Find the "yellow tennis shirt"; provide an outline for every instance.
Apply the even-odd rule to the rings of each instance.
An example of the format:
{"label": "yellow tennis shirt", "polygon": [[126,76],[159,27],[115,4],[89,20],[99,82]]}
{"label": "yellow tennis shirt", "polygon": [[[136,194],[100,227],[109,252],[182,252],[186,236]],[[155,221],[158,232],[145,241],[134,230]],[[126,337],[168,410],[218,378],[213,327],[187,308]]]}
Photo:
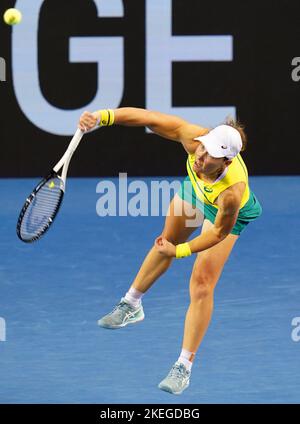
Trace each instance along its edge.
{"label": "yellow tennis shirt", "polygon": [[189,154],[187,161],[187,171],[198,199],[206,204],[213,205],[216,209],[218,206],[214,203],[219,194],[231,186],[239,182],[245,182],[246,186],[240,205],[240,209],[246,204],[249,199],[250,193],[248,182],[248,173],[247,168],[240,154],[237,155],[229,166],[227,172],[222,179],[214,183],[210,184],[200,179],[194,171],[193,167],[195,160],[195,154]]}

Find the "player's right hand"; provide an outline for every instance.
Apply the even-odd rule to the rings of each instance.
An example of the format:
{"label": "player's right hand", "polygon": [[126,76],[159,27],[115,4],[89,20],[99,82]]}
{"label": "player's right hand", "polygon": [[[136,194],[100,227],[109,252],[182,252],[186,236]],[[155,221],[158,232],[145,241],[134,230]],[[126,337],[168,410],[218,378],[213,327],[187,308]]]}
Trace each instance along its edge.
{"label": "player's right hand", "polygon": [[92,130],[96,126],[99,121],[99,117],[98,117],[96,112],[92,113],[87,111],[85,111],[81,116],[79,121],[78,128],[85,132]]}

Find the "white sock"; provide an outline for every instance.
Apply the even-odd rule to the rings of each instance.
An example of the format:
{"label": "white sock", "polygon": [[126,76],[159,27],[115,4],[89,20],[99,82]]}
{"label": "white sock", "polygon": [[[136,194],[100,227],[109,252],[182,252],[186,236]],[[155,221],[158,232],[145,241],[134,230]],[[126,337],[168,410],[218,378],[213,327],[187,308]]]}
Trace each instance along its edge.
{"label": "white sock", "polygon": [[188,370],[191,371],[192,365],[193,364],[192,362],[195,356],[195,354],[194,353],[189,351],[185,349],[182,349],[181,353],[178,359],[178,363],[179,362],[183,363]]}
{"label": "white sock", "polygon": [[136,308],[140,306],[141,304],[141,299],[144,294],[144,293],[132,287],[131,287],[125,296],[125,300],[132,306]]}

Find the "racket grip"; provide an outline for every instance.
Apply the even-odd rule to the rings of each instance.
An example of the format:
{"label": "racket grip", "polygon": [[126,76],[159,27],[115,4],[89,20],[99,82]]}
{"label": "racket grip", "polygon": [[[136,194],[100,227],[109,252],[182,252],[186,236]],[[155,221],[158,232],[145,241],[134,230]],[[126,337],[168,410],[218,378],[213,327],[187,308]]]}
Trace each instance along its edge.
{"label": "racket grip", "polygon": [[66,151],[63,156],[53,169],[55,171],[53,172],[58,172],[63,165],[64,165],[66,161],[70,161],[70,160],[72,156],[79,144],[84,134],[82,130],[78,128],[73,137]]}

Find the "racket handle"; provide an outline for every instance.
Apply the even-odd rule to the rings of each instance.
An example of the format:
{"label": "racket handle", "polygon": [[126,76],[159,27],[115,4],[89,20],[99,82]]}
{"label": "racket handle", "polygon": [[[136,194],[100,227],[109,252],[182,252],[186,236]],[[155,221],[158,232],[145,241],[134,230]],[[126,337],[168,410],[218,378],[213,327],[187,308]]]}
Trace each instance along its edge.
{"label": "racket handle", "polygon": [[78,128],[71,141],[68,147],[67,152],[69,154],[74,152],[78,146],[84,134],[84,132]]}
{"label": "racket handle", "polygon": [[72,139],[64,155],[63,156],[53,169],[56,172],[58,172],[62,166],[63,166],[67,159],[69,159],[70,160],[74,152],[78,146],[84,134],[84,132],[82,130],[78,129],[77,130]]}

